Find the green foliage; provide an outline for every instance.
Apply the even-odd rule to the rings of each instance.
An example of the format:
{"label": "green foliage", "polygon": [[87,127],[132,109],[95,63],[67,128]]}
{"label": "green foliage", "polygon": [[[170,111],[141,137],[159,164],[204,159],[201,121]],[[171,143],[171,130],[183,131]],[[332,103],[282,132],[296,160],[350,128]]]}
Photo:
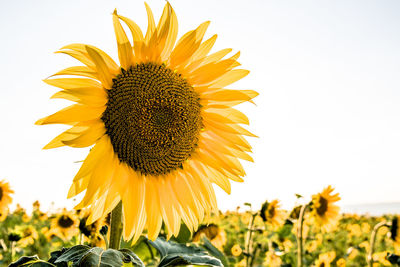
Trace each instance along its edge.
{"label": "green foliage", "polygon": [[160,256],[160,261],[158,265],[160,267],[172,266],[187,265],[203,265],[215,267],[223,267],[223,266],[220,260],[210,256],[204,250],[199,247],[193,246],[188,246],[184,244],[180,244],[172,241],[167,242],[162,236],[154,241],[149,240],[149,243],[159,252]]}
{"label": "green foliage", "polygon": [[[112,262],[113,265],[124,266],[141,266],[135,255],[148,267],[184,264],[220,266],[237,266],[243,265],[247,257],[253,257],[253,266],[266,266],[271,255],[279,258],[281,266],[296,266],[296,256],[297,250],[296,235],[297,219],[289,218],[284,225],[274,228],[264,223],[258,215],[255,219],[252,230],[252,243],[253,251],[247,252],[246,240],[250,219],[254,211],[236,211],[216,214],[209,219],[209,225],[217,225],[219,229],[218,237],[208,236],[200,237],[194,247],[193,234],[185,227],[181,228],[179,235],[168,242],[161,238],[153,242],[143,236],[133,245],[128,241],[122,243],[122,250],[106,252],[104,244],[95,244],[91,238],[77,234],[71,238],[64,240],[57,236],[48,234],[52,228],[51,219],[58,215],[44,213],[37,209],[28,215],[24,210],[19,209],[8,215],[4,222],[0,222],[0,266],[8,266],[12,261],[17,266],[44,266],[69,267],[74,264],[79,267],[77,259],[86,252],[85,261],[95,264]],[[366,257],[369,250],[370,235],[373,227],[378,223],[384,220],[390,222],[394,216],[383,216],[379,217],[350,215],[342,215],[337,227],[330,232],[323,232],[310,221],[305,221],[308,232],[304,239],[304,254],[306,266],[313,266],[321,254],[335,251],[335,257],[330,266],[335,266],[338,260],[345,261],[347,266],[367,266]],[[393,266],[397,266],[398,260],[389,228],[383,227],[378,233],[375,245],[375,252],[381,254],[382,262],[376,261],[376,266],[388,266],[389,260]],[[232,255],[232,246],[239,246],[243,251],[238,255]],[[34,233],[29,236],[26,232],[27,229]],[[80,254],[74,262],[74,253]],[[75,247],[73,251],[62,247]],[[161,236],[165,236],[166,232],[162,229]],[[22,257],[27,255],[38,255],[30,257]],[[63,260],[68,256],[69,261]],[[93,249],[93,245],[99,248]]]}

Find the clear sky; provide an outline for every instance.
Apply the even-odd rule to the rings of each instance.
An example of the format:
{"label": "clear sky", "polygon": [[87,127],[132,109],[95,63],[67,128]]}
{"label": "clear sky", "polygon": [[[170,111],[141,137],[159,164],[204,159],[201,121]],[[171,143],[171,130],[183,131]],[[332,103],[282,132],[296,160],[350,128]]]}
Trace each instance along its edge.
{"label": "clear sky", "polygon": [[[240,107],[249,116],[251,123],[248,128],[260,137],[249,140],[253,145],[255,163],[245,164],[247,175],[244,183],[234,183],[229,197],[221,190],[217,190],[220,209],[233,209],[244,202],[252,202],[257,208],[264,200],[281,199],[285,206],[292,207],[295,192],[309,197],[331,183],[342,196],[342,204],[400,201],[400,50],[400,1],[341,0],[333,1],[266,1],[204,0],[200,1],[170,0],[179,18],[179,36],[207,20],[212,20],[207,36],[217,33],[219,37],[214,50],[228,47],[241,52],[240,62],[251,74],[236,84],[235,88],[256,89],[260,94],[255,100],[257,105],[247,104]],[[143,28],[147,27],[146,12],[142,1],[125,0],[67,1],[43,0],[0,1],[0,91],[0,179],[6,179],[15,191],[14,202],[28,207],[37,199],[47,208],[53,201],[56,207],[72,207],[75,202],[66,199],[67,191],[81,163],[74,163],[85,158],[89,149],[60,148],[51,150],[40,149],[64,128],[64,126],[34,126],[35,121],[66,106],[66,101],[48,99],[57,90],[41,81],[60,69],[80,64],[67,56],[52,53],[63,46],[72,43],[83,43],[96,45],[117,59],[116,43],[113,30],[111,13],[116,7],[120,14],[132,18]],[[158,19],[165,1],[147,1]]]}

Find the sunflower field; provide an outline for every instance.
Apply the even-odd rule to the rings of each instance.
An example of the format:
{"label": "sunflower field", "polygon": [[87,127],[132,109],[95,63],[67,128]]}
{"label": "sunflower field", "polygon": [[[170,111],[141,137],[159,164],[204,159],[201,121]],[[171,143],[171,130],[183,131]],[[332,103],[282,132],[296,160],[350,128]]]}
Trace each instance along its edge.
{"label": "sunflower field", "polygon": [[58,71],[42,81],[56,90],[51,97],[68,101],[69,105],[55,112],[46,111],[36,120],[35,125],[61,124],[66,127],[62,132],[46,141],[43,150],[64,147],[87,149],[87,153],[71,182],[67,198],[82,197],[73,210],[42,210],[38,201],[32,204],[32,212],[27,212],[20,204],[10,211],[14,191],[7,181],[0,181],[0,265],[12,267],[46,267],[197,266],[273,266],[321,267],[336,266],[395,266],[400,264],[400,226],[398,217],[390,215],[378,217],[342,214],[338,205],[340,197],[331,185],[308,197],[298,196],[298,203],[289,210],[283,209],[278,199],[267,199],[260,208],[247,203],[233,211],[219,212],[214,186],[218,186],[227,193],[231,194],[231,182],[244,182],[246,174],[243,162],[254,162],[252,155],[253,148],[247,138],[259,137],[245,128],[251,121],[237,106],[244,103],[253,104],[259,93],[253,89],[236,89],[231,85],[245,78],[250,71],[240,66],[240,52],[229,48],[212,51],[218,35],[205,36],[211,21],[206,21],[178,36],[178,16],[167,0],[157,24],[150,6],[145,2],[148,29],[144,30],[131,19],[122,15],[115,9],[111,16],[118,58],[112,59],[113,52],[89,44],[75,43],[64,45],[55,53],[71,56],[77,64]]}
{"label": "sunflower field", "polygon": [[[201,223],[197,230],[192,233],[183,223],[178,235],[171,237],[168,243],[174,246],[193,246],[219,261],[224,266],[299,266],[299,245],[302,250],[302,266],[396,266],[400,259],[396,254],[400,249],[398,218],[390,215],[377,217],[365,215],[349,214],[340,214],[335,202],[339,199],[338,194],[332,194],[333,188],[328,187],[320,193],[313,195],[309,203],[295,206],[291,211],[281,209],[278,200],[266,201],[258,211],[247,203],[233,211],[215,213]],[[39,258],[47,260],[55,252],[64,250],[69,247],[80,245],[105,249],[109,247],[110,214],[88,225],[89,210],[79,210],[69,211],[65,209],[54,212],[41,211],[40,204],[37,200],[32,207],[32,212],[28,214],[19,204],[11,213],[4,204],[0,226],[0,266],[7,266],[25,255],[35,255]],[[121,242],[121,248],[130,250],[142,260],[144,266],[157,266],[162,259],[162,255],[154,245],[154,242],[147,238],[145,232],[135,244],[130,240]],[[3,196],[3,204],[10,202],[12,191],[4,181],[1,185]],[[163,224],[158,239],[165,243],[168,236],[167,229]],[[14,265],[18,266],[43,266],[41,265]],[[302,240],[301,247],[298,240]],[[320,206],[325,205],[324,210]]]}

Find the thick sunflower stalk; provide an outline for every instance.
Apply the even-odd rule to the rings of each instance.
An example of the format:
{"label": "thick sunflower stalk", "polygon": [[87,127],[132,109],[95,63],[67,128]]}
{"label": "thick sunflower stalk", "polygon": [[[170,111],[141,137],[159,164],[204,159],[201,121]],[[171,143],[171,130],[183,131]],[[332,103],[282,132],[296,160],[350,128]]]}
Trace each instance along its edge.
{"label": "thick sunflower stalk", "polygon": [[[145,229],[149,238],[153,240],[158,236],[161,226],[165,224],[168,238],[179,233],[182,220],[191,232],[195,231],[202,220],[218,209],[212,183],[230,193],[230,180],[241,182],[245,172],[239,159],[251,161],[251,146],[243,136],[255,136],[240,125],[249,123],[247,117],[232,106],[249,101],[258,94],[251,90],[233,90],[226,87],[246,76],[250,71],[238,68],[239,53],[226,57],[232,49],[225,49],[209,54],[218,35],[203,39],[209,23],[203,23],[177,40],[178,25],[176,14],[168,2],[157,25],[150,7],[146,6],[148,21],[147,30],[144,34],[135,22],[114,12],[113,21],[118,50],[119,65],[103,51],[91,45],[73,44],[64,47],[58,52],[72,56],[84,64],[59,71],[53,76],[66,75],[75,75],[80,78],[52,78],[44,80],[48,84],[62,89],[51,97],[70,100],[76,103],[38,121],[38,125],[59,123],[73,126],[54,138],[44,149],[66,146],[75,147],[92,147],[74,179],[68,194],[69,199],[85,191],[84,197],[75,209],[90,208],[92,212],[88,220],[89,224],[109,213],[122,202],[123,238],[136,242]],[[120,22],[125,23],[132,36],[132,44]],[[110,242],[114,244],[113,233]]]}

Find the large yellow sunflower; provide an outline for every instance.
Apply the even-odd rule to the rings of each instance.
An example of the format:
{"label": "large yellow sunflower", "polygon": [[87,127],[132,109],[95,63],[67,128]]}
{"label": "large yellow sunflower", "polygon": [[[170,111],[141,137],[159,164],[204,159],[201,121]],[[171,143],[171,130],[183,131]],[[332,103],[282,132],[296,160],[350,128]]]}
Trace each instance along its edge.
{"label": "large yellow sunflower", "polygon": [[[117,43],[120,66],[103,51],[91,45],[73,44],[65,46],[58,52],[67,54],[81,61],[85,66],[70,67],[55,74],[84,76],[88,78],[61,78],[44,80],[47,84],[62,88],[51,98],[63,98],[77,103],[36,122],[40,125],[58,123],[73,126],[51,141],[44,149],[63,146],[86,147],[94,145],[74,179],[68,194],[69,199],[86,190],[83,200],[76,208],[90,207],[93,212],[87,223],[94,221],[113,210],[121,199],[123,206],[124,238],[136,241],[145,228],[150,239],[156,238],[164,221],[169,236],[178,234],[182,219],[191,231],[196,230],[200,221],[218,208],[212,184],[213,182],[230,194],[230,180],[241,182],[245,173],[239,159],[253,161],[249,154],[251,147],[243,136],[255,136],[238,124],[248,124],[248,117],[232,107],[256,97],[258,92],[250,90],[234,90],[224,88],[246,76],[250,71],[237,69],[239,53],[225,59],[232,49],[224,49],[209,55],[217,34],[204,41],[203,37],[210,22],[206,22],[185,34],[176,43],[178,27],[176,14],[168,2],[156,26],[151,9],[147,5],[148,25],[145,35],[135,22],[114,12],[113,20]],[[132,35],[133,45],[129,40],[120,21],[125,23]]]}
{"label": "large yellow sunflower", "polygon": [[5,219],[8,213],[9,209],[9,205],[11,204],[12,200],[11,194],[15,192],[14,191],[10,189],[10,187],[8,183],[3,180],[4,181],[0,181],[0,221],[1,221]]}
{"label": "large yellow sunflower", "polygon": [[330,231],[336,224],[339,219],[339,212],[340,208],[336,205],[334,203],[340,200],[339,193],[333,194],[331,193],[335,190],[331,186],[327,186],[321,193],[316,194],[312,196],[312,211],[311,213],[313,218],[317,225],[321,226],[324,231]]}

